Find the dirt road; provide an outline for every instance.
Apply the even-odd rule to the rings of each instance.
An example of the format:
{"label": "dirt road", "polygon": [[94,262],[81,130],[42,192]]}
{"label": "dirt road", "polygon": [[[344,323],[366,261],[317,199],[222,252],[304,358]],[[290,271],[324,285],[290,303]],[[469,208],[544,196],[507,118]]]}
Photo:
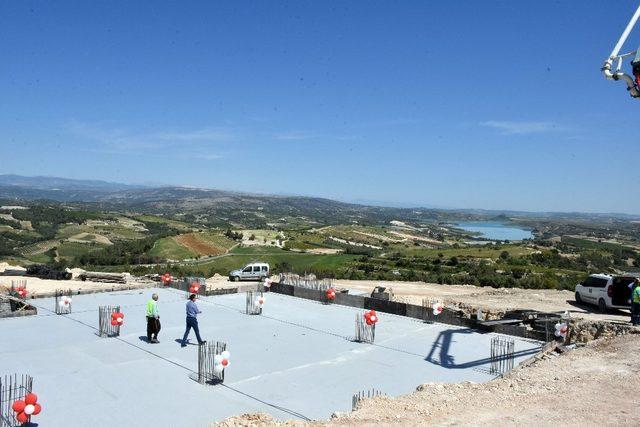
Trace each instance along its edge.
{"label": "dirt road", "polygon": [[121,289],[142,288],[151,286],[148,281],[128,280],[126,284],[114,283],[109,283],[75,280],[57,280],[41,279],[33,277],[17,276],[0,276],[0,293],[7,292],[11,287],[12,280],[17,281],[26,280],[29,297],[46,296],[53,294],[57,288],[65,290],[70,289],[75,293],[80,292],[108,291]]}

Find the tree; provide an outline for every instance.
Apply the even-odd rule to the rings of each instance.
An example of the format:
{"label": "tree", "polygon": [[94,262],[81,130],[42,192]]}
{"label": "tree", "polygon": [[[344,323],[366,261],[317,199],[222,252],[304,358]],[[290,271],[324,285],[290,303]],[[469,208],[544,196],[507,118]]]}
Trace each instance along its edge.
{"label": "tree", "polygon": [[505,259],[509,258],[509,252],[507,251],[502,251],[500,255],[500,258],[504,260],[507,260]]}

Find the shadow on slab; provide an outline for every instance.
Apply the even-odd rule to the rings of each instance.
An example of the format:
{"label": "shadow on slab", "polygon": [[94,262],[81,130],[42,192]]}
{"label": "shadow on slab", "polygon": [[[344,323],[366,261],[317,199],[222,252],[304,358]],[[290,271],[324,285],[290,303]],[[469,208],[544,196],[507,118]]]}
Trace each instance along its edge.
{"label": "shadow on slab", "polygon": [[[465,369],[487,364],[491,363],[491,358],[489,357],[459,364],[456,364],[453,356],[449,354],[450,349],[454,334],[462,334],[477,333],[477,331],[470,329],[449,329],[439,333],[437,339],[435,340],[429,353],[425,358],[426,361],[443,367],[449,369]],[[535,354],[539,351],[538,347],[530,349],[524,350],[514,352],[514,358],[522,356]],[[439,360],[434,359],[434,355],[439,347],[440,350],[438,354]],[[490,353],[490,348],[487,346],[487,353]]]}

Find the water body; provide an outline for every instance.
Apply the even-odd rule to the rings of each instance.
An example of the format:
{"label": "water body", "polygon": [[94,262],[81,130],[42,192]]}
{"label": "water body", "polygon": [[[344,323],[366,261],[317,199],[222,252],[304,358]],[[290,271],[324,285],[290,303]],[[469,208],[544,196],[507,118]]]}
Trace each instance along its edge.
{"label": "water body", "polygon": [[480,233],[480,237],[492,240],[502,240],[517,241],[534,237],[531,231],[516,227],[512,225],[497,221],[467,221],[458,223],[454,226],[470,232]]}

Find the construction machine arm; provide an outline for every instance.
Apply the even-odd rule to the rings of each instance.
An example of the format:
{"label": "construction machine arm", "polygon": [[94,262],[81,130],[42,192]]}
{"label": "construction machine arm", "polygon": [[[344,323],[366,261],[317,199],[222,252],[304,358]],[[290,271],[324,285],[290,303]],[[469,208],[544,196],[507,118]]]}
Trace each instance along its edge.
{"label": "construction machine arm", "polygon": [[[640,5],[638,7],[619,39],[612,51],[610,55],[606,60],[601,70],[607,79],[618,80],[624,81],[631,96],[635,98],[640,98],[640,49],[635,51],[623,54],[618,54],[626,41],[630,33],[640,18]],[[632,76],[621,71],[622,65],[622,60],[631,56],[636,56],[632,62],[633,70],[633,76]],[[614,61],[616,64],[614,70]]]}

